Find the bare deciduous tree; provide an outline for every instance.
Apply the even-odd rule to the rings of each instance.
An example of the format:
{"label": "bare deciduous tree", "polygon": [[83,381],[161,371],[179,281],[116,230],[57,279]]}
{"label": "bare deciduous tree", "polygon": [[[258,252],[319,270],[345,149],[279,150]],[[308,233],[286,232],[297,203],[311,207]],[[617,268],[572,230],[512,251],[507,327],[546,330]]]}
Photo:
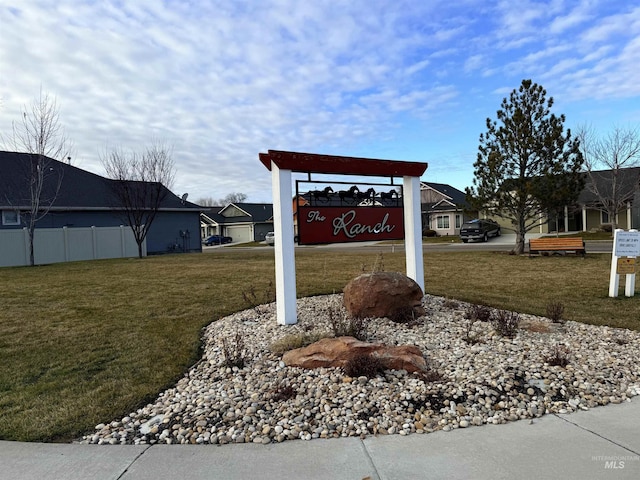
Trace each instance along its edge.
{"label": "bare deciduous tree", "polygon": [[29,161],[22,165],[23,171],[21,175],[25,187],[21,189],[19,203],[16,207],[20,212],[21,220],[27,229],[29,238],[29,251],[30,265],[34,266],[34,235],[36,224],[48,214],[59,193],[63,177],[63,168],[58,162],[70,159],[69,143],[59,119],[59,114],[56,99],[51,97],[46,93],[40,92],[39,98],[35,99],[30,106],[23,109],[21,120],[12,124],[12,135],[10,141],[14,151],[29,154]]}
{"label": "bare deciduous tree", "polygon": [[234,192],[227,195],[223,198],[219,200],[218,199],[218,204],[223,206],[227,205],[231,203],[241,203],[245,201],[247,197],[247,195],[243,193],[238,192]]}
{"label": "bare deciduous tree", "polygon": [[213,199],[214,198],[210,196],[208,197],[201,197],[199,198],[194,202],[198,205],[205,207],[211,207],[221,205]]}
{"label": "bare deciduous tree", "polygon": [[107,174],[112,180],[111,186],[117,205],[123,212],[123,219],[132,230],[138,246],[139,259],[144,255],[142,245],[164,199],[169,195],[175,177],[174,163],[172,159],[172,149],[161,142],[155,141],[141,153],[133,151],[127,152],[118,148],[101,155],[101,160]]}
{"label": "bare deciduous tree", "polygon": [[617,227],[617,214],[631,202],[638,187],[638,175],[625,175],[624,169],[640,166],[640,133],[637,129],[616,127],[606,135],[599,137],[591,127],[581,127],[579,134],[581,147],[587,172],[588,180],[586,187],[596,198],[595,204],[589,206],[603,209],[607,213],[614,232]]}

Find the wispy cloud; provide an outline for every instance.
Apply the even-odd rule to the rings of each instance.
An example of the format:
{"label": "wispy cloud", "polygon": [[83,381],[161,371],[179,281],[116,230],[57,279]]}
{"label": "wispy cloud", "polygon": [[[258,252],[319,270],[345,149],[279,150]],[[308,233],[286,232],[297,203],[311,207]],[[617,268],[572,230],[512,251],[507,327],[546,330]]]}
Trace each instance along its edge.
{"label": "wispy cloud", "polygon": [[[576,101],[639,96],[634,70],[639,61],[640,9],[608,2],[561,0],[523,2],[464,0],[460,2],[397,0],[312,1],[272,0],[136,1],[34,0],[0,4],[0,132],[6,132],[23,107],[42,89],[58,97],[61,119],[77,146],[76,165],[101,173],[99,155],[107,144],[133,147],[160,137],[173,144],[178,171],[176,190],[198,196],[221,197],[232,191],[243,191],[254,201],[270,200],[270,178],[257,159],[258,152],[271,148],[342,154],[369,152],[374,156],[429,158],[430,139],[437,138],[457,147],[455,159],[473,158],[484,119],[495,111],[502,97],[527,77],[543,83],[553,95]],[[470,184],[471,163],[459,167],[469,173],[454,180]],[[414,151],[394,142],[411,134]]]}

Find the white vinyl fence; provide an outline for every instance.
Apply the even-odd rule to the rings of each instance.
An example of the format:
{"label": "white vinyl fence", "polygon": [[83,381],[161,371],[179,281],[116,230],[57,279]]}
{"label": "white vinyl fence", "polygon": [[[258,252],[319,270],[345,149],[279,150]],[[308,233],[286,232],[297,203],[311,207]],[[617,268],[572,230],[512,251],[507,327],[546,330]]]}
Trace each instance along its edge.
{"label": "white vinyl fence", "polygon": [[[123,226],[118,227],[54,228],[36,228],[34,234],[34,256],[35,264],[46,264],[85,260],[133,257],[138,257],[138,248],[130,228]],[[29,240],[27,228],[22,229],[0,230],[0,267],[29,265]],[[146,256],[146,239],[143,245],[143,255]]]}

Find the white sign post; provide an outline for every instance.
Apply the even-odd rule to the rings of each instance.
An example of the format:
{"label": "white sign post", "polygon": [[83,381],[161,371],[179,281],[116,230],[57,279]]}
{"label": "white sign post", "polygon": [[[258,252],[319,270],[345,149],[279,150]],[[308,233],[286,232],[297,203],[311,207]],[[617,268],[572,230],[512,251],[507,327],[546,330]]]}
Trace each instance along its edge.
{"label": "white sign post", "polygon": [[[622,229],[616,229],[614,233],[614,237],[611,268],[610,274],[609,297],[617,297],[619,288],[618,259],[625,257],[634,259],[640,255],[640,231],[633,229],[627,232]],[[634,296],[635,286],[635,273],[630,274],[626,274],[625,289],[625,296],[630,297]]]}

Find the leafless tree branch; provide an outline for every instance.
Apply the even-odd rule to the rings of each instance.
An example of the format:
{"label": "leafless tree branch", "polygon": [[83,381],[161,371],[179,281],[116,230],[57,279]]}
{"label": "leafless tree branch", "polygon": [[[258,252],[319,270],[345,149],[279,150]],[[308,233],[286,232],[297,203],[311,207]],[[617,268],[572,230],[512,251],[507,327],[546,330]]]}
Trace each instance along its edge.
{"label": "leafless tree branch", "polygon": [[638,187],[638,178],[634,177],[632,182],[623,170],[640,165],[640,132],[635,128],[624,128],[616,126],[607,134],[603,136],[598,136],[592,127],[582,126],[579,131],[581,146],[589,180],[586,187],[597,198],[592,207],[601,208],[607,212],[613,231],[617,226],[616,215],[632,200]]}
{"label": "leafless tree branch", "polygon": [[21,218],[28,231],[30,250],[30,265],[34,265],[34,250],[33,243],[36,224],[48,214],[58,195],[62,184],[63,176],[63,169],[59,162],[69,159],[70,145],[60,121],[56,99],[41,91],[39,97],[33,101],[29,107],[25,106],[22,112],[21,120],[12,124],[12,135],[9,143],[16,152],[29,154],[29,161],[22,166],[24,185],[28,185],[22,199],[18,199]]}
{"label": "leafless tree branch", "polygon": [[155,141],[140,153],[133,151],[127,152],[120,148],[116,148],[101,155],[101,160],[108,177],[112,179],[111,186],[117,208],[121,208],[123,212],[123,219],[132,230],[138,246],[139,258],[143,257],[143,250],[142,245],[162,203],[169,193],[174,181],[175,174],[174,163],[172,159],[172,148],[161,142]]}

